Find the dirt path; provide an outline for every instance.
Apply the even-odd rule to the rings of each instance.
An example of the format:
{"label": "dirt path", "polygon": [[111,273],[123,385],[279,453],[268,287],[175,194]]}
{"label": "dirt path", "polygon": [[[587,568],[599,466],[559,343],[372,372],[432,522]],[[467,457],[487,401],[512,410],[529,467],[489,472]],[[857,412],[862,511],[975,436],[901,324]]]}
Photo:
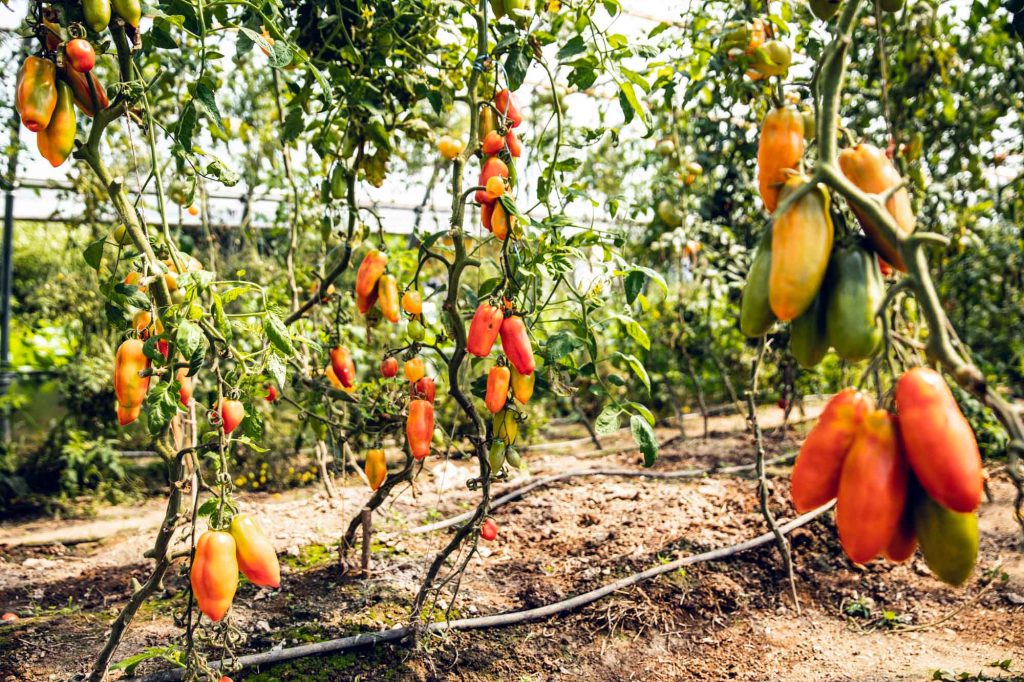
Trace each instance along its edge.
{"label": "dirt path", "polygon": [[[771,545],[720,563],[697,566],[622,592],[571,615],[526,626],[430,638],[419,651],[397,644],[232,675],[235,680],[461,679],[588,680],[808,680],[929,679],[935,670],[1010,675],[987,664],[1009,659],[1016,675],[1024,668],[1024,561],[1017,550],[1009,484],[998,478],[992,483],[996,501],[982,508],[981,568],[967,587],[954,591],[928,577],[919,559],[898,567],[879,562],[855,568],[841,557],[830,518],[794,533],[793,548],[803,612],[797,616],[788,598],[777,553]],[[585,477],[541,489],[495,512],[501,534],[471,561],[451,617],[466,617],[537,606],[588,590],[673,557],[730,544],[763,532],[752,479],[718,475],[686,480]],[[247,495],[241,503],[264,519],[285,559],[285,589],[268,592],[243,583],[232,611],[235,624],[249,636],[239,654],[402,624],[427,562],[446,539],[445,532],[417,536],[402,532],[436,509],[444,517],[462,511],[472,497],[462,491],[440,494],[425,471],[414,494],[407,490],[378,520],[372,577],[363,580],[338,576],[335,555],[318,544],[335,542],[342,524],[366,496],[355,482],[343,488],[345,515],[308,489],[281,496]],[[130,578],[144,578],[148,564],[141,558],[163,513],[157,503],[111,510],[90,521],[38,523],[0,528],[0,609],[39,614],[0,630],[0,680],[65,679],[86,669],[88,656],[100,646],[104,625],[130,592]],[[144,608],[117,658],[167,644],[181,635],[171,616],[183,605],[183,576],[169,577],[166,594]],[[663,452],[656,469],[667,470],[750,462],[750,441],[741,432],[677,443]],[[534,475],[593,465],[636,467],[636,452],[591,459],[584,443],[566,453],[543,449],[528,456]],[[1009,576],[948,622],[915,632],[892,633],[891,624],[919,625],[939,620],[979,593],[982,573],[998,566]],[[778,478],[771,496],[775,510],[790,515],[785,478]],[[101,537],[102,542],[38,546],[42,540]],[[797,441],[771,439],[771,456],[795,450]],[[460,465],[444,472],[448,485],[466,468]],[[714,428],[743,426],[733,417],[715,422]],[[138,671],[166,668],[166,663],[146,662]],[[630,442],[627,434],[610,440],[609,447]],[[768,410],[763,419],[769,426],[780,411]]]}

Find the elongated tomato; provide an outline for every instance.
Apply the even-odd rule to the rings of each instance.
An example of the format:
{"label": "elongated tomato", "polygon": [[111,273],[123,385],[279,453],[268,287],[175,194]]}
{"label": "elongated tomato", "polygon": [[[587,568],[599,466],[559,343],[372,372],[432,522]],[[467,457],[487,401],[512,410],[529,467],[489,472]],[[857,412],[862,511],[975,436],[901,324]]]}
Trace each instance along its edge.
{"label": "elongated tomato", "polygon": [[418,462],[429,456],[434,427],[434,412],[432,403],[422,399],[413,399],[409,405],[406,430],[407,438],[411,454]]}
{"label": "elongated tomato", "polygon": [[485,357],[489,354],[498,335],[504,320],[504,314],[501,309],[487,302],[483,302],[478,307],[470,324],[467,336],[467,352],[480,357]]}
{"label": "elongated tomato", "polygon": [[496,414],[504,408],[507,402],[511,375],[508,367],[502,366],[494,366],[489,372],[487,380],[486,395],[485,403],[487,408],[492,414]]}
{"label": "elongated tomato", "polygon": [[789,169],[796,170],[804,152],[804,143],[803,117],[795,107],[786,106],[769,111],[763,121],[759,140],[757,164],[758,168],[758,186],[760,194],[768,211],[774,212],[778,204],[781,185],[786,181],[785,171]]}
{"label": "elongated tomato", "polygon": [[903,446],[907,458],[922,487],[932,499],[948,509],[958,512],[971,512],[979,507],[983,490],[983,475],[981,458],[975,435],[942,376],[934,370],[922,367],[909,370],[897,381],[895,392],[896,407]]}
{"label": "elongated tomato", "polygon": [[280,586],[280,569],[277,555],[272,544],[254,518],[245,514],[238,514],[231,520],[230,533],[236,544],[236,556],[239,569],[255,585],[276,588]]}
{"label": "elongated tomato", "polygon": [[221,531],[207,531],[200,536],[196,544],[190,578],[193,593],[201,611],[214,622],[220,621],[230,608],[237,588],[238,580],[238,566],[236,556],[236,544],[231,534]]}
{"label": "elongated tomato", "polygon": [[867,395],[852,388],[846,388],[832,398],[826,406],[814,428],[810,431],[799,452],[791,477],[791,495],[795,509],[800,513],[810,511],[835,498],[838,492],[840,475],[845,457],[852,444],[858,428],[865,415],[874,408],[873,400]]}
{"label": "elongated tomato", "polygon": [[[833,242],[833,227],[829,213],[829,195],[824,186],[819,185],[804,195],[774,222],[772,229],[771,258],[769,281],[769,301],[772,311],[779,320],[788,321],[797,318],[811,306],[825,277]],[[809,178],[800,174],[793,174],[785,183],[780,196],[782,201],[807,183]]]}
{"label": "elongated tomato", "polygon": [[[858,144],[855,148],[842,150],[839,155],[838,162],[842,173],[861,190],[871,194],[882,194],[901,183],[903,179],[883,150],[868,144]],[[907,270],[897,246],[885,239],[877,225],[858,209],[854,208],[854,212],[865,233],[882,258],[901,271]],[[901,187],[886,201],[886,209],[893,218],[902,234],[907,235],[914,231],[916,222],[908,191]]]}
{"label": "elongated tomato", "polygon": [[837,498],[836,523],[841,545],[849,558],[856,563],[866,563],[878,555],[889,546],[899,527],[906,503],[908,480],[908,466],[900,448],[895,417],[883,409],[872,411],[865,416],[843,464]]}

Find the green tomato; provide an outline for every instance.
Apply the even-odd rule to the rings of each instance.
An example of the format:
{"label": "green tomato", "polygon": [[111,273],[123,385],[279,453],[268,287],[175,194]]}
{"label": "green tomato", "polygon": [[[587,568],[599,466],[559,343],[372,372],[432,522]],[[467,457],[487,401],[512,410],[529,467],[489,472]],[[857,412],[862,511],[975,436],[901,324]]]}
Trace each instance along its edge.
{"label": "green tomato", "polygon": [[423,340],[425,335],[425,330],[422,324],[418,320],[413,320],[408,323],[407,333],[410,340],[414,342],[419,342]]}

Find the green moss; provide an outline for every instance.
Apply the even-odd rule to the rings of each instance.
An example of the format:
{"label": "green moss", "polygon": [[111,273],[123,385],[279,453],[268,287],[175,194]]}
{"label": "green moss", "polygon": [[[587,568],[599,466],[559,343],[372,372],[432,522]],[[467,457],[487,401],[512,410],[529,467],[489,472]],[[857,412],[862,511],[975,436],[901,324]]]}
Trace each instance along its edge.
{"label": "green moss", "polygon": [[283,557],[283,562],[294,570],[305,570],[328,563],[334,560],[336,556],[333,552],[332,548],[322,544],[311,544],[300,548],[298,557],[294,557],[289,555]]}
{"label": "green moss", "polygon": [[275,639],[279,638],[287,641],[290,647],[293,642],[310,643],[326,640],[330,638],[322,626],[315,624],[302,624],[278,631],[275,635]]}
{"label": "green moss", "polygon": [[357,653],[345,653],[331,656],[303,658],[277,665],[266,671],[244,678],[249,682],[282,682],[294,680],[328,680],[339,679],[340,674],[350,670],[358,661]]}

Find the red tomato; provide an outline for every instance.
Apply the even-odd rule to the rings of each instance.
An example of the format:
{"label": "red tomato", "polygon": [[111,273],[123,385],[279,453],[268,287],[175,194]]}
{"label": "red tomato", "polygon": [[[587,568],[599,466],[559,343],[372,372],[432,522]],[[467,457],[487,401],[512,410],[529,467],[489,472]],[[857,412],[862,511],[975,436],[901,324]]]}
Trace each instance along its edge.
{"label": "red tomato", "polygon": [[487,541],[492,541],[496,539],[498,531],[498,528],[493,519],[488,518],[483,523],[480,530],[480,534],[483,539]]}
{"label": "red tomato", "polygon": [[76,38],[69,41],[65,47],[65,53],[67,57],[69,65],[76,71],[83,73],[91,71],[95,65],[96,55],[94,50],[90,43],[86,40],[81,38]]}

